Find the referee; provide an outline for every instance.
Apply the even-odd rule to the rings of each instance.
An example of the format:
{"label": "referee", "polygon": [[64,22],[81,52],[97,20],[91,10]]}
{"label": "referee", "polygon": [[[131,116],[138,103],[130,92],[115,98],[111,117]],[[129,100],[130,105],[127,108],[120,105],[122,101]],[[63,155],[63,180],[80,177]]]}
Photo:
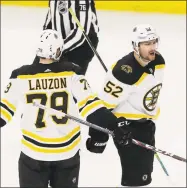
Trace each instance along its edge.
{"label": "referee", "polygon": [[[94,54],[84,36],[73,19],[68,9],[71,7],[76,15],[81,24],[84,28],[85,32],[88,36],[92,43],[95,48],[97,48],[98,42],[98,37],[97,35],[99,31],[97,16],[95,6],[94,0],[49,0],[49,8],[43,28],[44,29],[52,29],[56,30],[61,33],[62,37],[64,40],[64,50],[62,55],[60,61],[69,61],[79,65],[81,69],[81,73],[85,75],[88,67],[89,62],[93,59]],[[33,63],[36,63],[40,60],[36,57]]]}

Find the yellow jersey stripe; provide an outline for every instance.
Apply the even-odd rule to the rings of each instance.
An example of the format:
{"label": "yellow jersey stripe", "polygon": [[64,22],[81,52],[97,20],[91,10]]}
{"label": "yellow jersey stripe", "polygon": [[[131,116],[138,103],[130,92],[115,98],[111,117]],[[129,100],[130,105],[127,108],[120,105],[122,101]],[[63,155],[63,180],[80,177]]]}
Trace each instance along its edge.
{"label": "yellow jersey stripe", "polygon": [[143,73],[143,74],[140,78],[134,85],[139,85],[145,78],[148,74],[147,73]]}
{"label": "yellow jersey stripe", "polygon": [[16,107],[5,99],[2,99],[1,102],[5,104],[8,108],[11,108],[9,109],[15,112],[16,111]]}
{"label": "yellow jersey stripe", "polygon": [[156,120],[158,117],[160,113],[160,109],[159,108],[155,116],[152,116],[144,114],[133,114],[119,113],[114,113],[115,116],[119,118],[120,117],[124,117],[128,119],[137,119],[146,118],[150,118]]}
{"label": "yellow jersey stripe", "polygon": [[71,76],[75,74],[74,72],[70,71],[68,72],[67,70],[66,72],[54,73],[40,73],[33,75],[21,75],[17,77],[21,79],[37,78],[52,77],[56,77],[60,76],[58,77],[65,76]]}
{"label": "yellow jersey stripe", "polygon": [[12,116],[5,110],[1,108],[1,113],[5,119],[6,121],[10,121],[12,118]]}
{"label": "yellow jersey stripe", "polygon": [[156,64],[155,69],[161,69],[165,67],[165,64],[161,64],[163,65],[157,65]]}
{"label": "yellow jersey stripe", "polygon": [[103,102],[100,100],[96,100],[98,101],[95,101],[85,107],[81,112],[81,116],[83,116],[83,117],[91,110],[99,106],[99,105],[103,105]]}
{"label": "yellow jersey stripe", "polygon": [[114,108],[118,105],[112,104],[110,104],[104,101],[103,102],[104,106],[108,108],[108,109],[113,108]]}
{"label": "yellow jersey stripe", "polygon": [[67,152],[74,149],[80,142],[81,141],[81,137],[79,136],[73,143],[66,147],[58,149],[51,149],[50,147],[50,149],[38,147],[23,139],[22,139],[21,143],[22,141],[22,144],[26,146],[30,149],[36,152],[47,153],[62,153]]}
{"label": "yellow jersey stripe", "polygon": [[113,65],[112,63],[111,69],[113,69],[117,63],[116,61]]}
{"label": "yellow jersey stripe", "polygon": [[35,134],[26,130],[22,129],[23,136],[24,135],[30,137],[38,141],[47,142],[53,142],[51,143],[60,142],[64,142],[68,140],[78,133],[80,130],[80,126],[77,127],[70,132],[70,133],[63,137],[59,138],[45,138]]}
{"label": "yellow jersey stripe", "polygon": [[97,94],[93,95],[88,96],[86,99],[85,99],[79,102],[78,103],[78,107],[80,108],[84,106],[88,101],[88,100],[92,100],[97,97]]}

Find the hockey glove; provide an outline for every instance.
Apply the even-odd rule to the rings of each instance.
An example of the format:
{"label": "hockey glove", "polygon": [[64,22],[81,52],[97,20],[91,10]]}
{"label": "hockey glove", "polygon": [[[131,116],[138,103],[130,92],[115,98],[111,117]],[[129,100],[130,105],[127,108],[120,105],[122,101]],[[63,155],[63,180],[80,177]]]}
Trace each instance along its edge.
{"label": "hockey glove", "polygon": [[104,150],[106,146],[107,142],[99,141],[94,141],[93,139],[89,138],[88,138],[86,142],[87,151],[88,149],[90,152],[97,153],[103,153]]}
{"label": "hockey glove", "polygon": [[92,128],[89,129],[89,134],[91,137],[87,139],[86,143],[86,147],[90,152],[97,153],[103,153],[104,149],[105,150],[107,143],[107,142],[109,138],[108,134],[102,132],[94,129]]}
{"label": "hockey glove", "polygon": [[130,127],[129,126],[131,122],[126,120],[125,118],[121,117],[119,119],[118,117],[118,122],[117,126],[113,131],[114,135],[113,140],[114,138],[114,141],[120,145],[125,146],[130,145],[132,142],[132,134],[130,130]]}

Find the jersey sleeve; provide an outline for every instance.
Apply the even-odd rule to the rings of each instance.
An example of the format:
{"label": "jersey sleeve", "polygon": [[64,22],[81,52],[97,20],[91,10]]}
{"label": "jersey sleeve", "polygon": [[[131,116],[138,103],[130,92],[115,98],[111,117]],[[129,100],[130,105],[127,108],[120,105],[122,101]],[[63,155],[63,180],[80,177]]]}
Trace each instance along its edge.
{"label": "jersey sleeve", "polygon": [[[131,86],[127,84],[124,83],[121,79],[117,78],[116,78],[115,74],[122,74],[122,73],[118,68],[114,68],[114,70],[112,71],[108,71],[102,90],[99,95],[100,100],[102,100],[104,107],[101,108],[96,110],[95,113],[91,113],[87,118],[88,122],[94,123],[110,130],[114,130],[117,126],[117,119],[113,113],[111,111],[116,108],[117,108],[119,104],[123,101],[127,100],[131,92]],[[89,128],[89,134],[94,140],[107,142],[108,140],[108,135],[99,131]],[[102,125],[107,125],[108,126],[104,126]]]}
{"label": "jersey sleeve", "polygon": [[[114,76],[114,73],[111,69],[107,74],[105,79],[104,84],[100,93],[99,94],[99,98],[102,99],[105,106],[105,107],[111,111],[118,107],[119,104],[123,101],[123,102],[128,99],[128,97],[132,91],[132,89],[131,85],[129,85],[121,81]],[[120,74],[126,74],[124,73],[123,73],[119,70],[115,70],[115,74],[119,75]]]}
{"label": "jersey sleeve", "polygon": [[73,80],[72,92],[75,99],[77,103],[80,114],[80,115],[86,119],[88,115],[92,113],[95,111],[100,108],[104,106],[102,101],[98,98],[96,94],[92,92],[92,91],[89,84],[86,79],[83,75],[74,75],[72,82]]}
{"label": "jersey sleeve", "polygon": [[1,98],[0,105],[0,127],[4,126],[5,125],[10,121],[11,121],[12,117],[13,117],[15,112],[16,112],[16,108],[18,101],[19,101],[21,92],[20,91],[21,88],[20,87],[21,85],[20,80],[19,80],[13,76],[15,75],[12,72],[11,78],[10,76],[9,82],[6,88],[5,89],[3,94]]}
{"label": "jersey sleeve", "polygon": [[87,81],[84,76],[81,76],[75,75],[73,79],[73,84],[72,88],[73,88],[72,92],[77,102],[78,108],[81,116],[87,120],[88,121],[102,127],[110,129],[114,129],[116,125],[117,119],[104,105],[102,100],[98,98],[98,96],[92,92],[92,91]]}

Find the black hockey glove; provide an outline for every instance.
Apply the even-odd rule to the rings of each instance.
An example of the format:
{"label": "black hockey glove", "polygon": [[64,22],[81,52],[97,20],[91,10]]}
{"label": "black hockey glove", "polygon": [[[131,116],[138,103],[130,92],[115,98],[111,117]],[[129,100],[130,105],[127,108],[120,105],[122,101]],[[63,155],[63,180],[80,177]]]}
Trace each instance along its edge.
{"label": "black hockey glove", "polygon": [[117,127],[113,130],[114,136],[113,138],[115,142],[119,144],[119,145],[126,146],[131,144],[132,142],[132,133],[131,133],[129,125],[131,124],[131,122],[122,117],[120,117],[119,119],[118,117],[118,122]]}
{"label": "black hockey glove", "polygon": [[87,139],[86,143],[86,147],[90,152],[97,153],[103,153],[104,149],[105,150],[107,144],[108,138],[109,140],[109,135],[100,131],[96,130],[92,128],[89,128],[89,134],[91,137]]}
{"label": "black hockey glove", "polygon": [[99,153],[103,153],[104,150],[106,146],[107,142],[97,141],[92,140],[94,139],[88,138],[86,142],[87,151],[88,149],[90,152]]}
{"label": "black hockey glove", "polygon": [[[112,132],[113,130],[114,138],[113,136],[114,141],[120,145],[125,146],[130,145],[132,142],[131,132],[129,126],[128,126],[131,122],[122,117],[121,117],[117,119],[116,125],[113,125],[109,126],[109,128]],[[92,137],[87,139],[86,144],[87,150],[91,151],[89,152],[99,153],[103,153],[104,149],[105,150],[109,137],[107,134],[97,130],[90,128],[89,131],[89,135]]]}

